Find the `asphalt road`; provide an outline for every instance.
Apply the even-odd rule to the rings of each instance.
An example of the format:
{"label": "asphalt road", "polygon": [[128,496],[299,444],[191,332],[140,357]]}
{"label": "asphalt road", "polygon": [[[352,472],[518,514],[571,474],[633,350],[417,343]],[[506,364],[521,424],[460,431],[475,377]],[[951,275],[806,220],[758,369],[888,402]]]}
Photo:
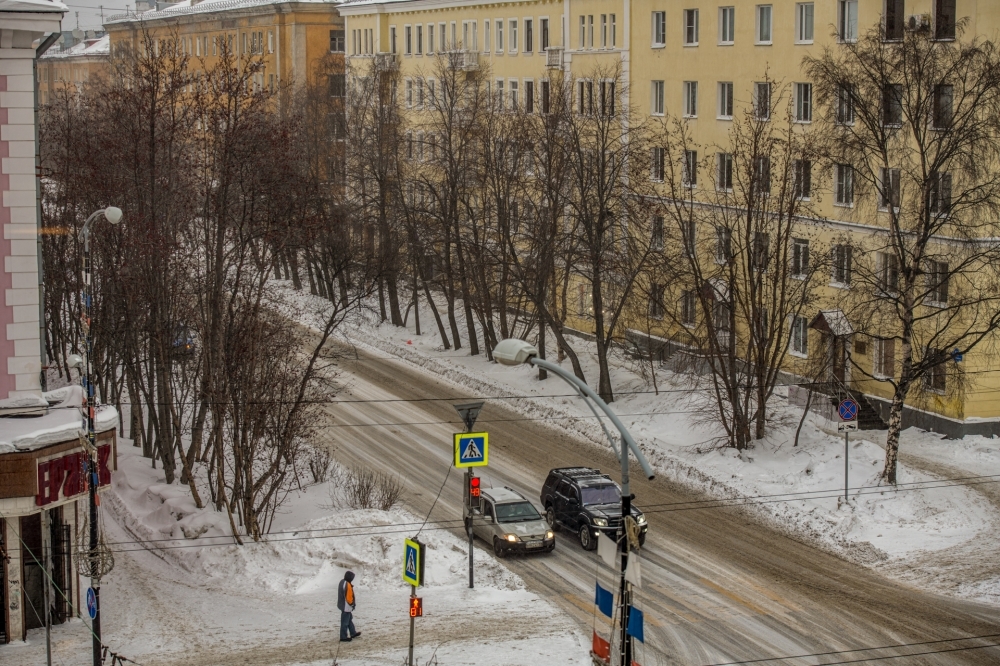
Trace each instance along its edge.
{"label": "asphalt road", "polygon": [[[736,662],[775,665],[867,663],[912,664],[1000,664],[1000,623],[1000,609],[930,594],[899,584],[759,524],[734,509],[705,510],[648,512],[650,531],[643,553],[643,586],[637,597],[646,619],[646,643],[637,653],[640,664],[715,664]],[[427,513],[451,465],[451,434],[462,430],[452,404],[470,396],[467,390],[428,376],[394,359],[359,352],[358,357],[340,361],[342,389],[336,403],[324,406],[323,436],[339,461],[399,473],[406,481],[405,505],[419,515]],[[482,474],[485,485],[509,485],[537,503],[539,490],[549,468],[583,464],[596,466],[617,477],[618,464],[611,452],[505,409],[502,401],[487,401],[476,428],[490,431],[490,465]],[[506,560],[532,590],[574,616],[587,636],[591,632],[595,576],[611,585],[611,573],[592,552],[583,552],[575,538],[560,532],[555,553]],[[638,505],[645,508],[706,498],[682,487],[660,479],[632,481]],[[453,469],[430,518],[432,522],[461,518],[462,473]],[[489,547],[477,540],[476,558],[492,557]]]}

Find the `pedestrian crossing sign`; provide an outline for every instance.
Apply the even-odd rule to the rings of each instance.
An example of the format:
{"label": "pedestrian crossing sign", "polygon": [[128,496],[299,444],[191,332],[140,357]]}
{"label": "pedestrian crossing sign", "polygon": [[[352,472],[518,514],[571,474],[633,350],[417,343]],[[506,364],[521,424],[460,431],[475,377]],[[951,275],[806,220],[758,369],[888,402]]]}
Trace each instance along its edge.
{"label": "pedestrian crossing sign", "polygon": [[413,586],[421,586],[423,581],[424,551],[424,545],[416,539],[405,539],[404,544],[403,570],[402,575],[404,581]]}
{"label": "pedestrian crossing sign", "polygon": [[477,433],[458,433],[454,435],[454,453],[455,467],[464,468],[488,465],[488,433],[484,432]]}

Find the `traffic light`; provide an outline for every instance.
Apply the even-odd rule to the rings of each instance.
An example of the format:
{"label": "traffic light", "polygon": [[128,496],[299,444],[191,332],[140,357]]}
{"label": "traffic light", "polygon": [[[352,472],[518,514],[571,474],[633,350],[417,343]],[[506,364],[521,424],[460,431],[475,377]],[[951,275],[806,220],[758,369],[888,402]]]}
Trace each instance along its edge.
{"label": "traffic light", "polygon": [[480,478],[475,476],[471,476],[469,480],[469,491],[470,497],[475,498],[479,498],[481,495],[481,491]]}
{"label": "traffic light", "polygon": [[410,597],[409,611],[410,617],[422,617],[423,613],[422,604],[422,598],[418,597]]}

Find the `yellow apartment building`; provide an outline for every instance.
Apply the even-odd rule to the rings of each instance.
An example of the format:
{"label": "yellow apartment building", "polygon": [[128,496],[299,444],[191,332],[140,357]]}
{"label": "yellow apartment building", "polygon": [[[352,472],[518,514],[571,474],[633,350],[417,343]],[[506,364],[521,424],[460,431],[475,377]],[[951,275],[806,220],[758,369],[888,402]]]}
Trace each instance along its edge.
{"label": "yellow apartment building", "polygon": [[[781,87],[802,124],[812,123],[812,85],[802,69],[803,58],[857,37],[874,26],[901,32],[914,24],[932,32],[957,19],[966,19],[965,35],[994,39],[1000,34],[1000,4],[986,0],[570,0],[477,1],[461,0],[361,0],[343,4],[348,60],[386,54],[400,69],[400,78],[418,80],[432,70],[436,53],[461,50],[468,69],[480,67],[496,80],[495,87],[520,91],[523,107],[529,111],[539,103],[546,81],[558,69],[570,77],[585,77],[597,67],[618,67],[629,99],[622,100],[643,115],[683,117],[699,145],[726,145],[733,120],[753,103],[757,83],[766,79]],[[982,345],[962,360],[967,383],[911,396],[904,423],[956,435],[979,432],[1000,435],[1000,379],[992,346]],[[806,318],[786,367],[790,377],[805,379],[810,356],[829,354],[837,377],[871,397],[884,417],[889,385],[853,375],[846,353],[855,364],[872,366],[894,360],[876,356],[876,344],[853,334],[852,326],[837,308],[837,279],[819,287],[820,303]],[[836,235],[870,233],[882,223],[854,208],[837,193],[837,173],[812,175],[817,193],[811,214],[823,223],[813,235],[831,246]],[[573,303],[580,289],[579,307],[571,307],[567,324],[583,333],[594,330],[581,284],[573,285]],[[661,329],[646,327],[646,333],[673,340],[674,332],[666,322]],[[715,174],[702,173],[700,178],[710,184]],[[789,399],[799,399],[794,389]]]}
{"label": "yellow apartment building", "polygon": [[93,76],[106,72],[110,48],[110,37],[106,36],[84,40],[65,50],[53,47],[37,60],[37,78],[39,93],[39,103],[44,104],[48,103],[51,93],[55,90],[71,86],[77,90]]}
{"label": "yellow apartment building", "polygon": [[239,55],[261,55],[265,63],[264,71],[258,75],[257,85],[275,89],[279,82],[296,84],[321,83],[330,76],[343,76],[344,31],[343,20],[338,12],[339,3],[321,0],[186,0],[159,10],[113,15],[105,23],[112,48],[124,42],[138,47],[144,29],[160,40],[178,36],[182,50],[190,56],[191,67],[198,67],[200,62],[211,64],[218,55],[216,40],[222,36],[229,39]]}

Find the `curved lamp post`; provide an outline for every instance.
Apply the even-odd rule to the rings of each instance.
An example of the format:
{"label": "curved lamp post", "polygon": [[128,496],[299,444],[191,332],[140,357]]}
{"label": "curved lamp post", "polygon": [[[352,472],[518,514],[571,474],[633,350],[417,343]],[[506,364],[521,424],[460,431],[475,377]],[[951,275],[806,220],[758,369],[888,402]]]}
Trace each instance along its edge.
{"label": "curved lamp post", "polygon": [[[498,343],[492,354],[498,363],[511,366],[529,364],[551,371],[576,389],[585,399],[589,398],[592,404],[588,404],[597,416],[594,404],[609,418],[620,434],[621,444],[616,452],[621,463],[621,503],[622,511],[621,534],[621,545],[622,554],[621,567],[620,598],[622,602],[621,641],[621,664],[626,666],[632,663],[632,649],[631,640],[627,635],[629,601],[625,578],[629,551],[628,539],[626,533],[626,519],[631,513],[631,495],[629,485],[629,465],[628,450],[632,451],[648,479],[656,477],[645,457],[622,422],[599,395],[584,382],[558,365],[538,357],[538,348],[520,339],[505,339]],[[614,451],[616,446],[609,432],[604,428]]]}
{"label": "curved lamp post", "polygon": [[89,457],[88,468],[90,508],[89,506],[90,525],[89,536],[91,574],[91,586],[94,591],[96,611],[92,624],[93,646],[93,664],[99,666],[102,662],[102,647],[100,618],[100,578],[98,548],[99,544],[98,531],[97,488],[99,484],[97,452],[96,448],[94,390],[92,378],[92,344],[91,321],[92,293],[90,247],[90,225],[102,216],[114,226],[122,221],[123,214],[120,208],[110,206],[96,211],[89,216],[82,227],[80,234],[84,247],[82,271],[83,275],[81,295],[85,346],[81,369],[84,383],[86,406],[87,445]]}

